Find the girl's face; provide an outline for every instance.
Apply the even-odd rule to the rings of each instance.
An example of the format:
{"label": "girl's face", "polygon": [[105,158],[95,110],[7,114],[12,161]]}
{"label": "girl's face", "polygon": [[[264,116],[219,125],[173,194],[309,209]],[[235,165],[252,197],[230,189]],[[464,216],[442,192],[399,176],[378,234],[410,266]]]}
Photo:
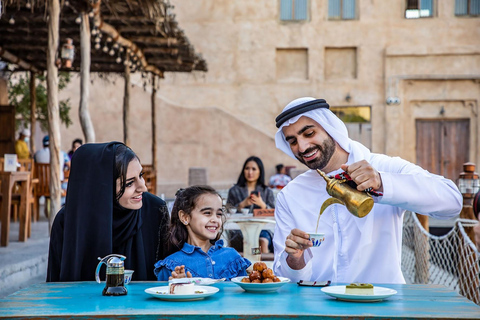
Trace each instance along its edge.
{"label": "girl's face", "polygon": [[256,162],[252,160],[252,161],[247,162],[244,169],[244,175],[247,182],[255,182],[259,179],[260,175],[260,171],[258,166]]}
{"label": "girl's face", "polygon": [[195,207],[189,215],[181,210],[179,213],[180,220],[185,223],[188,231],[190,241],[194,242],[203,241],[215,240],[222,227],[223,221],[222,222],[223,214],[222,200],[218,195],[206,193],[198,197],[196,203]]}
{"label": "girl's face", "polygon": [[[122,196],[119,200],[119,204],[126,209],[130,209],[137,210],[141,208],[143,204],[142,201],[142,194],[147,191],[144,179],[143,178],[142,167],[136,158],[129,163],[127,170],[125,190]],[[121,182],[120,179],[117,179],[116,186],[116,193],[120,192],[120,186]]]}

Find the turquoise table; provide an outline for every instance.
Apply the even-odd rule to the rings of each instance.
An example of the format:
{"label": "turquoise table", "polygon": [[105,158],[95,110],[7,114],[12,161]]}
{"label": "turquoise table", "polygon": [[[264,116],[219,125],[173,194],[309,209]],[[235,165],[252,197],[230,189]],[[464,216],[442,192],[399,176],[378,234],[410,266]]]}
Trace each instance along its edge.
{"label": "turquoise table", "polygon": [[220,283],[215,285],[221,291],[203,300],[187,302],[173,302],[160,300],[145,293],[144,289],[167,284],[156,282],[133,282],[128,285],[128,295],[117,297],[106,297],[101,295],[104,285],[93,282],[75,282],[73,283],[44,283],[31,286],[0,300],[0,318],[37,319],[57,318],[97,319],[110,318],[133,319],[178,319],[182,318],[203,319],[258,319],[265,318],[286,319],[311,318],[316,317],[324,319],[444,319],[480,319],[480,307],[454,292],[442,286],[434,285],[392,285],[384,286],[397,290],[397,294],[382,302],[364,303],[339,301],[324,294],[319,288],[307,287],[300,287],[293,283],[287,284],[274,293],[265,294],[247,293],[233,283]]}

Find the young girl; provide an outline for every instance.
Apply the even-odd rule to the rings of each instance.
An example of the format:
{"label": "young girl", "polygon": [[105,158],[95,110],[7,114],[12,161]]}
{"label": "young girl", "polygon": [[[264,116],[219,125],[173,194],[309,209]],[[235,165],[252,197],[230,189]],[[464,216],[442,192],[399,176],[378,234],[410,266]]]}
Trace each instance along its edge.
{"label": "young girl", "polygon": [[172,277],[199,277],[219,279],[224,278],[229,280],[234,277],[247,275],[246,270],[251,264],[248,260],[243,258],[234,248],[224,247],[224,242],[220,238],[223,231],[223,225],[225,221],[221,197],[214,189],[208,186],[193,186],[177,192],[171,215],[171,221],[167,243],[167,251],[170,255],[155,264],[155,274],[159,281],[165,281]]}

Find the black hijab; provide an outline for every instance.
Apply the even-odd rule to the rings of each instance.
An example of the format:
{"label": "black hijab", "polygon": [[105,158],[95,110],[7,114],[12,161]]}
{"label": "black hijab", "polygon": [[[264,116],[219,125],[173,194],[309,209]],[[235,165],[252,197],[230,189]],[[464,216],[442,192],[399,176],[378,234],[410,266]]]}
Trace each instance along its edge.
{"label": "black hijab", "polygon": [[[47,281],[87,281],[95,279],[95,271],[98,261],[97,257],[102,257],[114,253],[126,255],[125,268],[135,270],[132,280],[156,280],[153,270],[155,261],[164,258],[164,238],[168,225],[168,212],[164,201],[157,197],[148,193],[143,193],[142,208],[138,210],[132,210],[121,207],[116,199],[115,162],[115,154],[117,147],[124,144],[116,142],[97,144],[84,144],[73,154],[65,205],[58,213],[52,226],[47,275]],[[104,267],[101,274],[105,273]]]}

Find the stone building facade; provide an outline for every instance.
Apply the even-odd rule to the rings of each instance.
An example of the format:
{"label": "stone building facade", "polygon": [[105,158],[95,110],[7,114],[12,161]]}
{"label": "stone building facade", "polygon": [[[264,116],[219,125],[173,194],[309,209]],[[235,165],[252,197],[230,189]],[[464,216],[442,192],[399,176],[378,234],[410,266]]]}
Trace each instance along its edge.
{"label": "stone building facade", "polygon": [[[480,165],[479,129],[480,69],[480,16],[473,5],[462,8],[463,3],[477,3],[469,0],[433,1],[329,0],[183,0],[172,2],[177,19],[197,51],[201,52],[208,64],[208,73],[168,74],[161,81],[157,96],[158,193],[172,195],[176,189],[188,184],[188,167],[206,167],[208,174],[208,182],[218,188],[227,188],[236,181],[244,160],[253,153],[264,160],[268,176],[273,173],[275,164],[281,162],[304,169],[298,162],[285,156],[275,148],[273,138],[276,131],[274,119],[288,102],[302,96],[325,98],[338,113],[344,110],[367,110],[362,123],[350,123],[351,135],[360,140],[374,151],[404,158],[453,179],[457,178],[463,162],[470,161]],[[91,87],[90,109],[99,141],[122,139],[121,113],[123,82],[120,78],[106,82],[97,79]],[[143,90],[143,79],[138,75],[132,83],[131,123],[132,146],[147,164],[150,160],[150,93]],[[63,130],[62,143],[66,150],[71,141],[82,133],[76,119],[73,127]],[[78,82],[73,81],[68,92],[73,106],[77,105]]]}

